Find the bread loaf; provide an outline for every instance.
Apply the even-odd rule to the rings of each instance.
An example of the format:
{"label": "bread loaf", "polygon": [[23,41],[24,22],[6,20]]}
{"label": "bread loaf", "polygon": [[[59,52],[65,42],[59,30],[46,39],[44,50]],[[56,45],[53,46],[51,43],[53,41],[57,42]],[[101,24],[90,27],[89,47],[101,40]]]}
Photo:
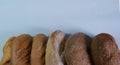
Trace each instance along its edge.
{"label": "bread loaf", "polygon": [[12,65],[11,62],[11,46],[13,42],[13,40],[17,37],[12,37],[8,39],[3,48],[3,55],[2,59],[0,63],[0,65]]}
{"label": "bread loaf", "polygon": [[113,37],[109,34],[105,33],[101,33],[101,34],[96,35],[93,40],[92,43],[91,47],[92,49],[92,54],[94,62],[95,65],[120,65],[119,52],[118,46],[117,45]]}
{"label": "bread loaf", "polygon": [[11,61],[12,65],[30,65],[30,58],[31,54],[32,42],[32,37],[30,35],[26,34],[23,34],[19,36],[14,39],[12,46],[12,60]]}
{"label": "bread loaf", "polygon": [[32,49],[31,54],[31,65],[45,65],[45,55],[46,43],[47,43],[48,37],[43,34],[37,34],[33,39]]}
{"label": "bread loaf", "polygon": [[69,37],[65,44],[65,49],[64,53],[65,57],[65,62],[66,60],[67,65],[91,65],[91,63],[88,53],[88,49],[91,42],[91,38],[88,36],[82,33],[77,33]]}
{"label": "bread loaf", "polygon": [[45,58],[46,64],[47,65],[63,65],[61,54],[63,53],[60,54],[61,50],[60,52],[60,47],[62,46],[60,46],[63,42],[65,34],[61,31],[60,30],[56,30],[58,31],[53,32],[50,36],[47,43],[46,54]]}

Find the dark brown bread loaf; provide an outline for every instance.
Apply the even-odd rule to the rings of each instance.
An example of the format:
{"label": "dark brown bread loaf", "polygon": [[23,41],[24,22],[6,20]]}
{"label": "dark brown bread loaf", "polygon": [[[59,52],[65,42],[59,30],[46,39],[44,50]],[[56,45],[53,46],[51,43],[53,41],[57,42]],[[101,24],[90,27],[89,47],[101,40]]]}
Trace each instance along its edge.
{"label": "dark brown bread loaf", "polygon": [[120,59],[120,49],[119,51],[119,61]]}
{"label": "dark brown bread loaf", "polygon": [[46,43],[47,43],[48,37],[43,34],[37,34],[33,39],[32,49],[31,54],[31,65],[45,65],[45,55]]}
{"label": "dark brown bread loaf", "polygon": [[47,43],[46,54],[45,58],[46,64],[47,65],[63,65],[62,59],[60,53],[62,54],[60,50],[60,47],[62,46],[60,46],[63,42],[65,34],[61,31],[60,30],[56,30],[58,31],[53,32],[50,36]]}
{"label": "dark brown bread loaf", "polygon": [[11,61],[12,65],[30,65],[30,57],[32,45],[32,37],[30,35],[26,34],[23,34],[15,38],[14,42],[13,40],[12,49],[12,60]]}
{"label": "dark brown bread loaf", "polygon": [[3,48],[3,54],[2,61],[1,59],[0,65],[12,65],[11,62],[11,47],[13,40],[17,37],[12,37],[8,39]]}
{"label": "dark brown bread loaf", "polygon": [[65,57],[65,62],[66,60],[67,65],[91,65],[91,63],[88,53],[88,49],[91,42],[91,38],[83,33],[78,33],[76,34],[75,34],[69,37],[65,44],[65,49],[64,53]]}
{"label": "dark brown bread loaf", "polygon": [[101,33],[101,34],[96,35],[93,40],[92,43],[91,47],[92,49],[92,55],[94,60],[94,64],[97,65],[120,65],[119,52],[119,50],[117,45],[113,37],[109,34],[105,33]]}

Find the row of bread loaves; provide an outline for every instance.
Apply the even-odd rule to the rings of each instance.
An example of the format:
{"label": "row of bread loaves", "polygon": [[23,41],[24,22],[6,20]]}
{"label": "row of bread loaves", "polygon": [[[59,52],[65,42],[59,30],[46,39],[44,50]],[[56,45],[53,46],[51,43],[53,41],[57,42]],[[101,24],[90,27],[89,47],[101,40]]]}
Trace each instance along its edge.
{"label": "row of bread loaves", "polygon": [[37,35],[33,37],[27,34],[23,34],[19,36],[15,37],[13,37],[9,38],[5,45],[4,44],[3,51],[3,56],[1,60],[0,65],[120,65],[120,52],[118,47],[116,43],[114,37],[113,39],[112,35],[105,33],[101,33],[95,36],[93,39],[87,35],[83,33],[78,33],[71,35],[68,36],[63,32],[59,30],[55,30],[48,38],[46,35],[42,34],[37,34]]}

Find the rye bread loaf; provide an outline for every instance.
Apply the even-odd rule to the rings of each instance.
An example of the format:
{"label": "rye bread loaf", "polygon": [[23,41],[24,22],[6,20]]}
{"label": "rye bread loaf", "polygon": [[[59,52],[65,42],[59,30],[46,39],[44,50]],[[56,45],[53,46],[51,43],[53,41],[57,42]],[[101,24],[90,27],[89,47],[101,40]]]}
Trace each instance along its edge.
{"label": "rye bread loaf", "polygon": [[64,52],[65,60],[67,64],[68,65],[91,65],[91,63],[88,52],[89,47],[91,43],[91,38],[85,34],[83,33],[77,33],[69,37],[65,44],[65,51]]}
{"label": "rye bread loaf", "polygon": [[11,47],[13,40],[17,37],[12,37],[8,39],[3,48],[3,54],[2,61],[1,59],[0,65],[12,65],[11,62]]}
{"label": "rye bread loaf", "polygon": [[12,46],[12,60],[11,61],[12,65],[30,65],[30,58],[31,54],[32,42],[32,37],[30,35],[26,34],[23,34],[19,36],[14,39]]}
{"label": "rye bread loaf", "polygon": [[113,37],[112,36],[112,35],[106,33],[102,33],[97,35],[96,35],[93,40],[92,43],[91,47],[92,49],[92,54],[94,62],[95,65],[120,65],[119,52],[118,46],[117,45]]}
{"label": "rye bread loaf", "polygon": [[46,45],[48,38],[48,37],[43,34],[37,34],[33,39],[33,41],[31,53],[31,65],[45,65],[45,55]]}

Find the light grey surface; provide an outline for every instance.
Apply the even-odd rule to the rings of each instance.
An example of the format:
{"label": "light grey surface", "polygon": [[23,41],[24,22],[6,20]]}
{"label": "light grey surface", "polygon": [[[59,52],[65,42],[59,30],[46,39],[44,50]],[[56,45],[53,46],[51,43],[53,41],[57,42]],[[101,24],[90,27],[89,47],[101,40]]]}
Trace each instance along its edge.
{"label": "light grey surface", "polygon": [[59,29],[65,32],[65,33],[69,33],[71,34],[79,32],[83,32],[91,36],[95,36],[95,35],[103,32],[112,34],[115,38],[117,43],[119,46],[120,47],[120,26],[119,7],[119,1],[117,0],[18,0],[0,0],[0,60],[2,56],[2,49],[4,44],[9,37],[13,36],[17,36],[24,33],[31,34],[33,37],[35,34],[42,33],[48,35],[53,31],[57,29]]}

